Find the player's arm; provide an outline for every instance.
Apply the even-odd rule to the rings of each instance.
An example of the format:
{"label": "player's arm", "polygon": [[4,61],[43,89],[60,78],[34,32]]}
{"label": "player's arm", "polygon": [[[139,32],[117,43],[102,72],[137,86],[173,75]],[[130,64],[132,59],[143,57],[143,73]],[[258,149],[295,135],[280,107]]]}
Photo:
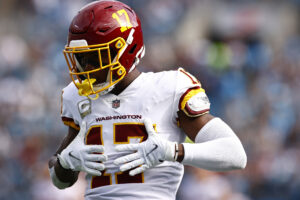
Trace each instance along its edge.
{"label": "player's arm", "polygon": [[177,161],[181,162],[186,165],[190,165],[209,170],[219,171],[223,171],[235,169],[242,169],[246,167],[247,158],[243,147],[239,139],[233,131],[224,121],[209,114],[205,114],[200,116],[194,117],[187,116],[182,110],[178,114],[180,126],[191,140],[192,139],[195,143],[194,144],[186,143],[180,144],[178,145],[179,149]]}
{"label": "player's arm", "polygon": [[94,176],[101,176],[101,172],[105,169],[103,162],[107,160],[107,156],[103,154],[105,148],[101,145],[85,145],[86,127],[86,123],[84,120],[80,126],[80,130],[79,132],[72,128],[69,128],[69,134],[64,140],[62,144],[55,155],[50,159],[49,164],[49,170],[52,181],[54,185],[60,189],[63,189],[69,187],[75,183],[78,177],[78,172],[83,171]]}
{"label": "player's arm", "polygon": [[115,146],[117,151],[126,151],[130,150],[135,152],[129,155],[124,156],[115,160],[115,164],[121,165],[119,170],[124,171],[132,169],[129,174],[132,175],[145,171],[146,169],[154,167],[163,161],[173,161],[181,162],[186,165],[190,165],[210,170],[221,171],[244,168],[247,160],[245,152],[238,138],[229,126],[219,118],[214,117],[208,113],[210,109],[210,103],[199,81],[193,76],[182,69],[178,69],[177,85],[175,95],[175,102],[177,102],[178,111],[177,113],[181,129],[196,143],[192,144],[188,143],[179,144],[175,142],[167,141],[154,131],[151,120],[145,118],[144,122],[148,135],[148,139],[141,143]]}
{"label": "player's arm", "polygon": [[182,69],[179,69],[178,80],[176,96],[179,100],[178,107],[178,113],[177,111],[180,126],[187,136],[195,142],[194,144],[186,143],[180,144],[178,145],[179,153],[178,151],[177,161],[179,161],[186,165],[190,165],[210,170],[222,171],[227,170],[244,168],[247,160],[245,152],[240,141],[231,128],[222,120],[209,114],[210,106],[209,100],[199,81],[192,75]]}
{"label": "player's arm", "polygon": [[77,135],[79,131],[71,127],[69,127],[68,133],[59,147],[54,156],[51,157],[48,163],[50,173],[53,184],[60,189],[63,189],[71,186],[77,181],[79,172],[77,171],[71,171],[73,170],[63,168],[59,162],[56,154],[60,154],[74,139]]}
{"label": "player's arm", "polygon": [[246,162],[246,154],[238,138],[227,124],[220,119],[216,118],[209,114],[205,114],[193,118],[189,117],[184,113],[179,113],[179,120],[183,129],[191,139],[195,140],[195,144],[186,143],[180,144],[166,140],[156,133],[153,127],[153,124],[150,119],[145,119],[144,122],[148,135],[148,139],[142,143],[119,145],[114,148],[118,151],[132,151],[133,153],[122,157],[115,160],[114,163],[120,166],[120,171],[125,171],[130,170],[129,174],[133,176],[155,166],[164,161],[182,162],[183,164],[197,167],[209,170],[222,171],[245,168]]}

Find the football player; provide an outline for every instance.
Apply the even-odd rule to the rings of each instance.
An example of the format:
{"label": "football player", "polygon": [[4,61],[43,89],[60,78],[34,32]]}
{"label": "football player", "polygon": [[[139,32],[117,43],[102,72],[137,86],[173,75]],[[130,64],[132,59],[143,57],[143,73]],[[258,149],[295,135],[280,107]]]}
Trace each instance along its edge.
{"label": "football player", "polygon": [[[247,158],[241,142],[229,126],[219,118],[209,114],[210,103],[199,81],[192,75],[181,68],[173,71],[165,71],[157,73],[140,73],[136,67],[145,52],[140,21],[134,10],[119,1],[94,1],[82,8],[74,18],[70,25],[68,39],[64,52],[72,82],[62,91],[62,103],[61,112],[62,120],[69,128],[69,132],[53,157],[49,160],[49,171],[53,184],[58,188],[62,189],[72,186],[76,181],[80,171],[86,172],[87,184],[85,199],[165,199],[174,199],[183,175],[184,165],[188,165],[209,170],[222,171],[245,168]],[[186,135],[196,143],[184,143]]]}

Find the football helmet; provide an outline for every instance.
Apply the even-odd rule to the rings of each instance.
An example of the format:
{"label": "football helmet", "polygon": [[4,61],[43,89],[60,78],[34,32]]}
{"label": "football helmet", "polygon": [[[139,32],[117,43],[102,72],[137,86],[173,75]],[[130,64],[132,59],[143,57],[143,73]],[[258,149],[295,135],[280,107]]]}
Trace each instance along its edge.
{"label": "football helmet", "polygon": [[[134,11],[127,5],[118,1],[101,0],[93,2],[83,7],[72,20],[69,29],[68,42],[63,52],[69,68],[69,73],[72,80],[78,89],[79,95],[89,96],[95,94],[97,99],[99,94],[104,94],[112,90],[115,85],[125,77],[128,73],[134,69],[144,55],[145,50],[140,20]],[[103,75],[99,76],[100,72]]]}

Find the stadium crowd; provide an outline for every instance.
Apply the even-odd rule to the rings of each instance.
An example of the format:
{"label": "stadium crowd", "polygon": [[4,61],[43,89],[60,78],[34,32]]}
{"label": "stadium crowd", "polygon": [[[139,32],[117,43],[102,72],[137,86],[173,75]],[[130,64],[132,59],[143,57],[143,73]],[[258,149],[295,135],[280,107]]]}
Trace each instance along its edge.
{"label": "stadium crowd", "polygon": [[[162,0],[128,0],[124,2],[132,6],[141,17],[146,46],[146,55],[139,67],[142,71],[154,71],[169,70],[183,67],[199,78],[208,95],[212,104],[212,113],[223,118],[235,131],[244,145],[248,158],[246,170],[221,173],[207,171],[186,166],[183,180],[178,192],[178,200],[277,200],[286,199],[293,200],[300,199],[300,175],[298,167],[300,163],[300,111],[300,33],[299,20],[300,1],[295,0],[281,1],[250,1]],[[72,187],[61,192],[53,186],[48,175],[47,160],[56,149],[60,140],[66,134],[67,129],[60,120],[60,92],[70,81],[62,51],[66,42],[69,24],[76,11],[89,1],[73,0],[33,0],[27,1],[5,0],[0,2],[0,90],[2,94],[0,98],[0,199],[21,200],[43,200],[82,199],[85,185],[84,176]]]}

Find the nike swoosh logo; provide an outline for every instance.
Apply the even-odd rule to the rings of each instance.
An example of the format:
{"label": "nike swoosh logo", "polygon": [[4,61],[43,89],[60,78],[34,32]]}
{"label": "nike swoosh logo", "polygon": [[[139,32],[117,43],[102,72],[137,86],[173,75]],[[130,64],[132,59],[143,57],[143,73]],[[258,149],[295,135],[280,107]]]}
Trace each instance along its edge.
{"label": "nike swoosh logo", "polygon": [[153,144],[154,146],[152,150],[146,154],[146,157],[151,153],[158,148],[158,145],[157,144]]}
{"label": "nike swoosh logo", "polygon": [[77,160],[81,160],[80,159],[73,155],[72,152],[73,151],[69,152],[69,156]]}

